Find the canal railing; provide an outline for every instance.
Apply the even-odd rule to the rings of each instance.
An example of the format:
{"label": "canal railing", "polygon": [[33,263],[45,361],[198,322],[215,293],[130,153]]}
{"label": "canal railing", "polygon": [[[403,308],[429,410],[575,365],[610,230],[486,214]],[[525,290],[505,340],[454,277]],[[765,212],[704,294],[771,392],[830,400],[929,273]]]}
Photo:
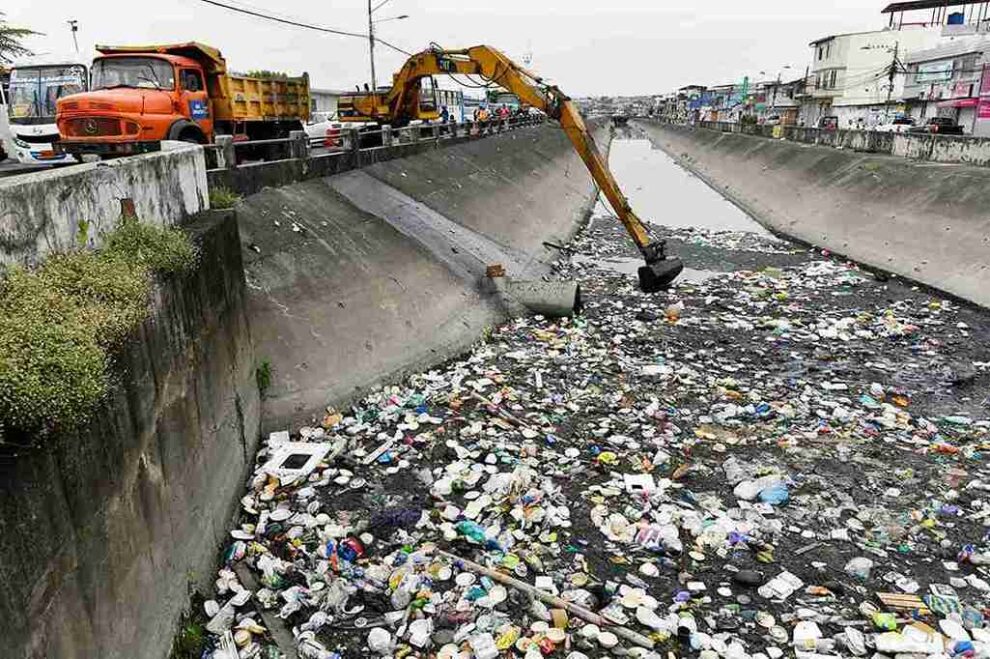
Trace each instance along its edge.
{"label": "canal railing", "polygon": [[547,118],[535,115],[492,120],[410,125],[398,128],[385,125],[373,128],[345,126],[338,135],[311,138],[302,131],[294,131],[288,138],[236,142],[231,136],[218,136],[215,144],[204,147],[210,188],[223,187],[244,195],[253,193],[267,186],[274,187],[305,179],[332,175],[371,164],[542,124]]}

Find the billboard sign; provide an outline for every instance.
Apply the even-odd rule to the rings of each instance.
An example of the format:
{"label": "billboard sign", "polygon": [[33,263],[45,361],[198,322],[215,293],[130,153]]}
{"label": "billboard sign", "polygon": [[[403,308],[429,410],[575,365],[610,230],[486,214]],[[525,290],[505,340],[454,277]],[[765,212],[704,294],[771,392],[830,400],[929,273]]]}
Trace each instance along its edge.
{"label": "billboard sign", "polygon": [[926,84],[936,82],[945,82],[952,79],[953,61],[944,61],[920,64],[916,76],[916,82],[920,84]]}

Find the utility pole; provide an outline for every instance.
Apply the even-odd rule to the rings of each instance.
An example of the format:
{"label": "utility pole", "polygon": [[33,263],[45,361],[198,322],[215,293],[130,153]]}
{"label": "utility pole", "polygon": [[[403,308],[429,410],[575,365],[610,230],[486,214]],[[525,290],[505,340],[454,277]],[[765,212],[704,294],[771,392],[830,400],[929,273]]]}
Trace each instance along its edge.
{"label": "utility pole", "polygon": [[898,66],[899,41],[896,41],[893,53],[893,57],[888,76],[888,85],[887,96],[885,104],[885,124],[890,124],[890,119],[889,112],[894,86],[894,81]]}
{"label": "utility pole", "polygon": [[375,64],[375,24],[384,22],[409,19],[408,15],[393,16],[393,17],[376,20],[372,17],[376,12],[392,0],[380,0],[377,5],[373,5],[373,0],[368,0],[368,30],[370,57],[371,85],[371,94],[377,93],[377,84]]}
{"label": "utility pole", "polygon": [[78,27],[78,21],[74,19],[71,19],[67,21],[70,28],[72,35],[74,43],[76,53],[79,54],[79,49],[77,37]]}
{"label": "utility pole", "polygon": [[372,0],[368,0],[368,16],[369,36],[370,58],[371,82],[371,91],[373,95],[377,90],[377,85],[375,67],[375,54],[374,56],[375,45],[373,11]]}

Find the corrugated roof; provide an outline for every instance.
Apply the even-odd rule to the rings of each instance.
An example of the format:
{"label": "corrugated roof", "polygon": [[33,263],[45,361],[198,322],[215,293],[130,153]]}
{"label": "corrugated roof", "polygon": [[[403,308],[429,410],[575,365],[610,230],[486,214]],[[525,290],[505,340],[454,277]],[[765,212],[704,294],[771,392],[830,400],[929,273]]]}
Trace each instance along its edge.
{"label": "corrugated roof", "polygon": [[882,10],[883,14],[917,10],[931,9],[947,7],[982,4],[987,0],[913,0],[909,1],[892,3]]}

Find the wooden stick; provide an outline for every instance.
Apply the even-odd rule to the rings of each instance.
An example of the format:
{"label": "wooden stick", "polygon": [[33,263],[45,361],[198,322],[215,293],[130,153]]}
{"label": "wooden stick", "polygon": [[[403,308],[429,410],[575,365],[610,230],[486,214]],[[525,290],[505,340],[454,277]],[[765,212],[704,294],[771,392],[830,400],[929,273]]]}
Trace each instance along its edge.
{"label": "wooden stick", "polygon": [[442,550],[438,550],[439,554],[466,567],[470,570],[487,576],[503,584],[528,593],[549,605],[566,610],[570,613],[588,622],[611,631],[621,638],[641,647],[652,649],[656,646],[652,640],[636,632],[624,627],[618,626],[605,618],[591,611],[546,592],[537,589],[529,584],[492,569]]}
{"label": "wooden stick", "polygon": [[517,417],[508,411],[502,406],[495,403],[486,397],[478,393],[474,392],[468,397],[494,408],[495,414],[505,420],[516,424],[524,429],[532,429],[530,425],[523,420]]}
{"label": "wooden stick", "polygon": [[[295,640],[285,621],[258,605],[256,609],[270,634],[278,650],[289,659],[298,659]],[[234,565],[234,571],[243,586],[253,592],[257,592],[259,585],[250,569],[242,560]]]}

